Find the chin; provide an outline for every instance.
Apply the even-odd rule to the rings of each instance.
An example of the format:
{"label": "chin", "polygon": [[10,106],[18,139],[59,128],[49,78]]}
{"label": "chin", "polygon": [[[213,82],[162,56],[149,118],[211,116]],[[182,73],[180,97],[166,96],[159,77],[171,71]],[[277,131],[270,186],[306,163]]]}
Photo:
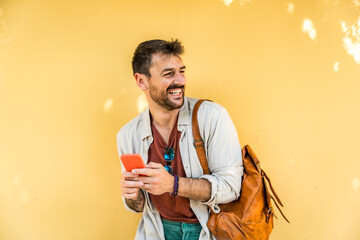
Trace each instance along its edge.
{"label": "chin", "polygon": [[184,97],[181,97],[178,101],[177,99],[175,103],[174,101],[174,105],[176,105],[176,108],[181,108],[183,106],[184,102]]}
{"label": "chin", "polygon": [[170,101],[168,98],[168,100],[164,105],[163,103],[163,107],[164,107],[168,110],[173,111],[171,110],[179,109],[183,106],[184,102],[184,98],[182,96],[181,99],[179,99],[175,101]]}

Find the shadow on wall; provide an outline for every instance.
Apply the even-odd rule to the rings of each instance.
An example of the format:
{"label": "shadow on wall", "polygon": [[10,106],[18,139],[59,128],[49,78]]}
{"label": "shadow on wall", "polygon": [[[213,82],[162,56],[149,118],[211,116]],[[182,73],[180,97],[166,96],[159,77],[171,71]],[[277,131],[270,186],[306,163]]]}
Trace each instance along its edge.
{"label": "shadow on wall", "polygon": [[[348,54],[352,56],[357,64],[360,64],[360,15],[359,17],[360,9],[360,0],[354,0],[349,3],[342,3],[340,4],[339,0],[334,0],[330,1],[325,1],[323,7],[329,11],[333,8],[343,9],[344,8],[352,8],[353,15],[346,14],[343,19],[339,19],[339,27],[342,31],[344,35],[342,39],[343,47]],[[305,17],[303,21],[302,28],[302,32],[308,35],[311,40],[316,41],[321,40],[317,38],[317,31],[314,23],[312,20]],[[237,3],[241,5],[249,4],[253,0],[223,0],[224,4],[229,7],[233,4]],[[286,7],[284,5],[284,11],[291,15],[296,11],[296,7],[293,2],[289,2]],[[339,71],[340,62],[335,62],[333,68],[335,72]],[[327,20],[325,18],[321,20],[326,24]],[[347,6],[342,6],[345,4]]]}

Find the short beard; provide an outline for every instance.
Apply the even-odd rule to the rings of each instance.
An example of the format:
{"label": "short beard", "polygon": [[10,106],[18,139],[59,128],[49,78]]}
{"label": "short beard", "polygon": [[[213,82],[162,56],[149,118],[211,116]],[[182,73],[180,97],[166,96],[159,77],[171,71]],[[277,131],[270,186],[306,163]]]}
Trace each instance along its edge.
{"label": "short beard", "polygon": [[[160,96],[156,96],[153,92],[157,92],[157,88],[154,87],[150,85],[149,89],[149,93],[152,99],[160,106],[169,111],[170,111],[181,108],[183,106],[184,102],[185,90],[185,86],[183,86],[171,85],[167,90],[165,95]],[[182,103],[179,105],[176,104],[171,101],[167,96],[167,91],[175,88],[181,88],[183,93],[182,96]]]}

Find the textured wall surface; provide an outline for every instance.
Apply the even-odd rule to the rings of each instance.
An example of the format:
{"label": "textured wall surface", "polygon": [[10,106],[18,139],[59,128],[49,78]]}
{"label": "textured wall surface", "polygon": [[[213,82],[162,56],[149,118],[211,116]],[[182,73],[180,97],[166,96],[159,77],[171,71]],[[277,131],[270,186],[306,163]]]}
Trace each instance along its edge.
{"label": "textured wall surface", "polygon": [[114,136],[122,126],[146,107],[145,99],[132,77],[130,61],[135,47],[142,41],[154,38],[178,38],[184,43],[186,52],[183,59],[187,67],[187,96],[212,99],[227,108],[236,126],[241,144],[250,144],[257,154],[285,206],[284,210],[292,224],[288,224],[278,216],[271,240],[360,240],[360,151],[360,10],[360,2],[356,0],[293,0],[266,0],[134,1],[97,0],[87,1],[6,0],[0,2],[0,240],[100,240],[133,239],[140,216],[126,211],[121,200],[119,183],[121,172]]}

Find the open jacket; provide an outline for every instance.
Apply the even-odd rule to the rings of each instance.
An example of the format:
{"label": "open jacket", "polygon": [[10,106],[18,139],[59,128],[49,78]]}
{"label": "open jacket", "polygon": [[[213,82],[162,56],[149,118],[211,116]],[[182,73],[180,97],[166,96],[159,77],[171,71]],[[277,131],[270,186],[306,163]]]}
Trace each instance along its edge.
{"label": "open jacket", "polygon": [[[184,104],[179,111],[178,122],[178,129],[181,133],[179,144],[180,151],[186,177],[191,178],[203,178],[208,180],[211,184],[211,198],[206,202],[201,202],[190,199],[190,206],[196,215],[203,229],[200,234],[199,240],[211,239],[215,239],[211,234],[206,226],[209,216],[209,207],[215,212],[219,212],[218,204],[230,202],[239,197],[243,172],[242,154],[236,130],[230,117],[225,108],[215,103],[207,101],[203,102],[200,107],[198,113],[198,118],[200,133],[204,141],[209,169],[212,175],[204,175],[193,144],[192,125],[191,119],[192,111],[197,99],[185,97]],[[139,153],[142,157],[146,164],[148,160],[148,150],[153,140],[150,123],[150,113],[148,107],[147,109],[120,129],[117,135],[117,144],[119,156],[122,154]],[[145,201],[144,209],[142,213],[142,218],[139,225],[135,239],[160,239],[165,240],[160,214],[154,206],[150,199],[148,193],[144,191]],[[135,212],[127,206],[123,197],[125,207],[131,211]],[[121,171],[125,171],[123,165]]]}

